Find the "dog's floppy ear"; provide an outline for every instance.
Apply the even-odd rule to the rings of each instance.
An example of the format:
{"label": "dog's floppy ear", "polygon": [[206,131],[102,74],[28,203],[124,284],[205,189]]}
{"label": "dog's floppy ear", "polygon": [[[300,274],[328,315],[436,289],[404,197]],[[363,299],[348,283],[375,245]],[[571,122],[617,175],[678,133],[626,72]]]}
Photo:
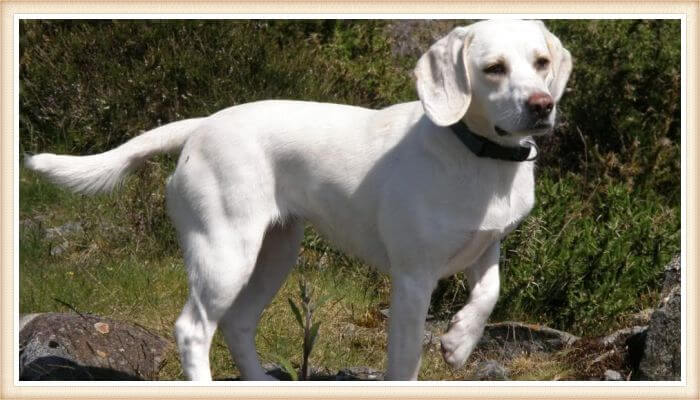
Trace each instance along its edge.
{"label": "dog's floppy ear", "polygon": [[466,112],[471,98],[471,93],[467,71],[467,49],[470,36],[468,27],[458,27],[432,45],[428,51],[421,56],[414,71],[416,79],[417,92],[428,117],[438,126],[448,126],[460,120]]}
{"label": "dog's floppy ear", "polygon": [[542,29],[551,57],[552,75],[548,81],[548,85],[550,93],[554,100],[558,102],[564,91],[569,77],[572,70],[572,58],[570,52],[563,47],[559,39],[548,30],[542,21],[537,21]]}

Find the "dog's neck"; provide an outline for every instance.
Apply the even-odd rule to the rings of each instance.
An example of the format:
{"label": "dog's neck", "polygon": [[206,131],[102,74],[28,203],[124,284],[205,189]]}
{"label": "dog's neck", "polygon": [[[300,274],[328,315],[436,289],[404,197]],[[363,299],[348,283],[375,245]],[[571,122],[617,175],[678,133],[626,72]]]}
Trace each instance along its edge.
{"label": "dog's neck", "polygon": [[483,123],[479,123],[478,119],[468,119],[465,115],[465,118],[450,126],[450,128],[460,141],[475,154],[480,157],[485,157],[514,162],[530,161],[537,157],[538,150],[531,137],[520,137],[516,138],[509,135],[502,137],[494,134],[494,128]]}
{"label": "dog's neck", "polygon": [[496,133],[493,124],[489,119],[484,117],[478,107],[470,107],[467,113],[463,117],[461,121],[467,125],[471,131],[483,137],[500,145],[512,147],[523,145],[527,142],[532,140],[532,136],[509,135],[501,136]]}

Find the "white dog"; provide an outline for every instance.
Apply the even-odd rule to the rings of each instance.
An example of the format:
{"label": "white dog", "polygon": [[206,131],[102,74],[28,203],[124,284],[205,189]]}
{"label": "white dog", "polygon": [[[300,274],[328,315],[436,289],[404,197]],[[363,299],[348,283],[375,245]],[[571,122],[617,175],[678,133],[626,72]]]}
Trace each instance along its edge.
{"label": "white dog", "polygon": [[424,324],[431,294],[438,280],[464,270],[470,286],[470,301],[453,318],[448,332],[440,339],[445,361],[454,367],[462,366],[479,339],[499,294],[499,241],[525,217],[534,205],[534,161],[538,151],[531,137],[550,132],[555,120],[555,105],[563,94],[572,66],[571,55],[541,22],[496,20],[457,28],[434,44],[419,60],[415,72],[420,100],[376,110],[344,105],[294,101],[265,101],[234,106],[205,118],[184,120],[159,127],[102,154],[81,157],[47,154],[28,157],[25,164],[57,183],[83,193],[109,191],[144,160],[158,153],[182,151],[175,171],[167,183],[167,205],[183,249],[190,285],[189,297],[176,323],[176,335],[185,374],[191,380],[211,380],[208,352],[215,329],[220,327],[244,379],[269,380],[257,357],[254,341],[259,315],[274,296],[295,263],[305,220],[340,248],[390,275],[392,280],[387,379],[415,380],[419,371]]}

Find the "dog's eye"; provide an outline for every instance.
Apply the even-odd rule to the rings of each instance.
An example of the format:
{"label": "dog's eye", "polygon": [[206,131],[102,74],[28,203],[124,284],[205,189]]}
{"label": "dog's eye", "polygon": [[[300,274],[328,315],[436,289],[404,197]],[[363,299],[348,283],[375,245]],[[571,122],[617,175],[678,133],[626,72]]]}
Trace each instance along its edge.
{"label": "dog's eye", "polygon": [[506,68],[504,64],[502,63],[497,63],[489,66],[484,69],[484,73],[491,75],[504,75],[506,72]]}
{"label": "dog's eye", "polygon": [[536,69],[538,70],[542,70],[546,69],[549,66],[550,60],[544,57],[540,57],[536,60],[535,65]]}

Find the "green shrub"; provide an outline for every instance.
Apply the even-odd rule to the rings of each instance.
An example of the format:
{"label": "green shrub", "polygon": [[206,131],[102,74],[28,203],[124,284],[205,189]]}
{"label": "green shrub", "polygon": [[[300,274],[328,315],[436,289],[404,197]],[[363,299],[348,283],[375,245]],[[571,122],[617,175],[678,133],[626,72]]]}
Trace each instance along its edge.
{"label": "green shrub", "polygon": [[541,166],[560,168],[597,177],[607,176],[630,185],[664,194],[660,200],[676,205],[680,203],[680,100],[681,80],[680,67],[680,20],[601,20],[585,21],[555,20],[547,22],[549,27],[572,53],[574,60],[574,69],[568,85],[570,91],[564,97],[560,107],[561,124],[555,135],[543,144],[545,149]]}
{"label": "green shrub", "polygon": [[660,287],[663,280],[663,267],[680,249],[680,210],[666,206],[659,196],[640,198],[623,184],[618,183],[587,190],[582,184],[580,177],[569,176],[561,181],[542,176],[538,188],[539,205],[518,231],[506,240],[504,245],[503,280],[503,292],[496,315],[506,316],[510,313],[533,316],[539,321],[570,329],[579,334],[602,334],[621,313],[640,310],[655,305],[655,298],[643,296]]}
{"label": "green shrub", "polygon": [[382,21],[89,21],[25,21],[20,24],[20,74],[21,146],[23,151],[60,150],[77,153],[92,153],[106,150],[158,125],[179,119],[206,115],[232,105],[264,99],[284,98],[347,103],[380,108],[411,96],[410,76],[396,66],[390,55],[389,44],[381,38]]}

